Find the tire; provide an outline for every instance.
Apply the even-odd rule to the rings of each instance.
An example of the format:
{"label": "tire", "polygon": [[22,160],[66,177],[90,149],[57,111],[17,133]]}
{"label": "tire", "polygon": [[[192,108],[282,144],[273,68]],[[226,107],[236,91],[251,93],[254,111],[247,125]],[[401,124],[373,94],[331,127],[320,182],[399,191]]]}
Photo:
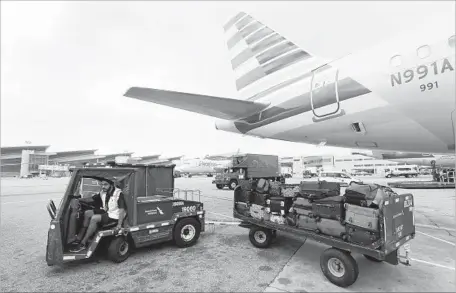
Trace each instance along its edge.
{"label": "tire", "polygon": [[386,177],[387,178],[391,178],[392,177],[389,173]]}
{"label": "tire", "polygon": [[216,184],[216,187],[219,189],[223,189],[224,187],[224,185],[220,184]]}
{"label": "tire", "polygon": [[265,248],[269,247],[274,237],[272,231],[269,229],[257,226],[253,226],[250,230],[249,234],[249,238],[251,242],[255,247],[260,248]]}
{"label": "tire", "polygon": [[118,236],[120,237],[116,237],[109,243],[108,250],[108,258],[112,261],[116,263],[120,263],[126,260],[129,256],[131,252],[131,248],[132,246],[124,236]]}
{"label": "tire", "polygon": [[347,185],[349,186],[353,185],[351,184],[355,182],[353,181],[352,181]]}
{"label": "tire", "polygon": [[230,190],[234,190],[237,185],[237,182],[235,180],[231,180],[233,181],[230,181],[229,188]]}
{"label": "tire", "polygon": [[359,269],[357,264],[353,257],[347,252],[337,249],[333,248],[329,248],[323,252],[320,258],[320,266],[323,273],[328,280],[332,283],[340,287],[347,287],[353,284],[357,280],[359,273]]}
{"label": "tire", "polygon": [[198,220],[194,218],[184,218],[177,223],[174,228],[173,234],[173,238],[175,243],[177,247],[182,248],[193,246],[199,238],[201,230],[201,226]]}
{"label": "tire", "polygon": [[379,263],[384,261],[380,260],[379,260],[371,256],[367,255],[364,254],[364,257],[369,260],[374,262],[378,262]]}

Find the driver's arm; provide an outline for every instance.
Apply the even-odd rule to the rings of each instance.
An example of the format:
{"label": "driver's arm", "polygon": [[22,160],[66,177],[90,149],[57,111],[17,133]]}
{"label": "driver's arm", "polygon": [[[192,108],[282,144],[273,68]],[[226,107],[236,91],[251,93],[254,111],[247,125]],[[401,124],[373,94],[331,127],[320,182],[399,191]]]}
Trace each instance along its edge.
{"label": "driver's arm", "polygon": [[126,215],[126,206],[124,197],[123,193],[120,193],[120,195],[118,201],[117,201],[119,209],[119,218],[117,226],[117,228],[121,228],[125,217]]}

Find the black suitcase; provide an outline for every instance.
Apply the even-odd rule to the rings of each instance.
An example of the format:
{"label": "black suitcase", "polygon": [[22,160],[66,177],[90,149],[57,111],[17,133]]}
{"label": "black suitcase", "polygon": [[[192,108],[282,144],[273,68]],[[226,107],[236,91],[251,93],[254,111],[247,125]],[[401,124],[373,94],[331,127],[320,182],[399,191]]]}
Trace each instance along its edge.
{"label": "black suitcase", "polygon": [[314,201],[312,204],[312,208],[313,214],[322,218],[331,219],[341,221],[343,221],[344,217],[344,198],[340,196],[334,196],[323,199]]}
{"label": "black suitcase", "polygon": [[328,196],[339,196],[340,194],[340,190],[341,188],[340,183],[334,182],[320,181],[320,188],[323,189],[327,189],[329,190],[327,193]]}
{"label": "black suitcase", "polygon": [[293,203],[293,202],[292,198],[276,197],[270,197],[270,198],[266,200],[266,205],[269,209],[269,212],[274,213],[278,213],[282,215],[283,215],[287,214],[291,207]]}
{"label": "black suitcase", "polygon": [[267,194],[259,193],[255,191],[253,191],[249,193],[249,203],[258,205],[262,206],[266,206],[266,201],[270,196]]}

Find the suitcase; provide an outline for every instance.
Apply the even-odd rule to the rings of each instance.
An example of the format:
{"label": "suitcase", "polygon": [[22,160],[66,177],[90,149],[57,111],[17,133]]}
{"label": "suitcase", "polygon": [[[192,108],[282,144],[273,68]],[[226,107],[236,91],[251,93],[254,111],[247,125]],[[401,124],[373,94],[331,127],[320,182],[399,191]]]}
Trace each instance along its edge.
{"label": "suitcase", "polygon": [[371,206],[372,203],[374,206],[381,207],[385,199],[397,194],[389,187],[376,184],[367,184],[353,183],[348,187],[346,188],[344,197],[346,198],[346,203],[362,206]]}
{"label": "suitcase", "polygon": [[269,181],[265,179],[261,178],[256,183],[256,184],[255,188],[257,192],[262,193],[267,193],[269,191],[270,185]]}
{"label": "suitcase", "polygon": [[269,220],[269,218],[270,214],[266,212],[264,207],[259,205],[253,204],[250,207],[250,215],[254,218],[261,220]]}
{"label": "suitcase", "polygon": [[281,183],[277,181],[270,181],[270,185],[269,194],[272,196],[277,197],[281,196]]}
{"label": "suitcase", "polygon": [[238,201],[235,205],[235,210],[243,215],[248,216],[250,215],[250,208],[247,203],[239,202]]}
{"label": "suitcase", "polygon": [[375,232],[369,231],[355,227],[352,226],[347,224],[345,228],[346,228],[346,238],[348,242],[358,244],[365,246],[370,246],[374,243],[378,241],[380,238],[380,234]]}
{"label": "suitcase", "polygon": [[299,184],[282,184],[281,189],[281,195],[284,197],[295,197],[300,191]]}
{"label": "suitcase", "polygon": [[346,227],[336,220],[325,219],[321,218],[317,223],[317,227],[320,232],[320,233],[336,237],[341,238],[346,234]]}
{"label": "suitcase", "polygon": [[297,197],[293,203],[292,206],[293,210],[296,211],[297,214],[301,214],[306,213],[305,210],[310,211],[312,210],[312,204],[308,199],[300,197]]}
{"label": "suitcase", "polygon": [[257,191],[253,191],[249,193],[249,202],[252,204],[261,205],[259,206],[264,206],[266,205],[266,201],[269,197],[269,195],[256,192]]}
{"label": "suitcase", "polygon": [[354,205],[349,204],[345,204],[345,223],[355,227],[359,227],[366,230],[373,231],[379,231],[379,210],[371,208],[362,207]]}
{"label": "suitcase", "polygon": [[317,221],[315,218],[301,214],[296,217],[297,228],[303,229],[316,231],[318,230]]}
{"label": "suitcase", "polygon": [[285,215],[290,209],[293,203],[292,198],[274,197],[270,198],[266,200],[266,205],[271,213],[280,213],[281,215]]}
{"label": "suitcase", "polygon": [[340,196],[334,196],[323,199],[314,201],[312,204],[312,210],[314,215],[323,218],[336,220],[343,221],[344,217],[344,198]]}
{"label": "suitcase", "polygon": [[269,221],[279,224],[285,224],[285,218],[283,216],[274,214],[271,214]]}
{"label": "suitcase", "polygon": [[340,183],[334,182],[320,181],[320,188],[323,189],[327,189],[330,191],[326,194],[328,194],[328,196],[339,196],[340,194],[340,190],[341,188]]}

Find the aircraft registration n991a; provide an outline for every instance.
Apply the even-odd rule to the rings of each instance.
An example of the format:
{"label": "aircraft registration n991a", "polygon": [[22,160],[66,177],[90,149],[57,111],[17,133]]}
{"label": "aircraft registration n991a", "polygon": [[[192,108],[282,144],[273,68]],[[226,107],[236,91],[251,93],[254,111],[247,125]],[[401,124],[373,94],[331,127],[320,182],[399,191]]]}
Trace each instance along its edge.
{"label": "aircraft registration n991a", "polygon": [[[332,60],[319,55],[317,51],[310,51],[301,45],[297,45],[247,13],[242,12],[233,16],[224,27],[232,67],[236,77],[236,85],[239,95],[236,99],[139,87],[129,88],[125,96],[215,117],[217,129],[251,136],[296,142],[353,148],[433,153],[455,153],[454,121],[455,117],[455,39],[454,16],[445,16],[428,22],[424,28],[410,30],[405,34],[400,34],[380,43]],[[293,37],[293,29],[288,33],[282,28],[283,33]]]}

